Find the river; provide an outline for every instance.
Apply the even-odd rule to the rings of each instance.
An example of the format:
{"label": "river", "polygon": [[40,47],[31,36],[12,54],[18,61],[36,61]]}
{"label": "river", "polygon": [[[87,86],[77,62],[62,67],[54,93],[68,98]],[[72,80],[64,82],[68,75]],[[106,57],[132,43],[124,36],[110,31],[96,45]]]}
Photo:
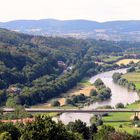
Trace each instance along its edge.
{"label": "river", "polygon": [[[111,89],[112,93],[111,99],[104,101],[100,102],[96,102],[88,106],[86,106],[82,109],[94,109],[100,106],[109,105],[114,106],[118,103],[121,102],[126,105],[128,103],[132,103],[139,99],[139,97],[137,93],[133,91],[129,91],[125,88],[121,86],[114,83],[112,79],[112,76],[114,72],[126,73],[126,69],[118,69],[120,70],[115,70],[101,73],[94,76],[88,80],[92,83],[94,83],[95,80],[99,78],[105,83],[105,85]],[[58,118],[58,119],[63,121],[63,123],[67,124],[68,122],[77,120],[78,119],[82,120],[82,121],[87,123],[88,125],[90,119],[93,115],[94,114],[86,113],[62,113]]]}

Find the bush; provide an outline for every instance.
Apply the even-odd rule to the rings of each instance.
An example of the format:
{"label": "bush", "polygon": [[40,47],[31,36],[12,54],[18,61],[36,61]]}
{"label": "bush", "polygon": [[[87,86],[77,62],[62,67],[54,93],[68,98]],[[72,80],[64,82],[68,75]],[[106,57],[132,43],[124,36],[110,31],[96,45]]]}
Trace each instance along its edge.
{"label": "bush", "polygon": [[0,140],[12,140],[11,134],[8,132],[4,132],[0,134]]}
{"label": "bush", "polygon": [[97,96],[97,91],[94,89],[93,88],[90,92],[90,96]]}
{"label": "bush", "polygon": [[75,105],[75,103],[71,100],[73,99],[67,98],[66,97],[65,104],[66,105]]}
{"label": "bush", "polygon": [[90,118],[90,123],[92,124],[96,124],[98,126],[103,125],[103,121],[102,120],[99,116],[95,115],[94,116]]}
{"label": "bush", "polygon": [[124,108],[124,104],[122,103],[117,103],[115,107],[118,108]]}
{"label": "bush", "polygon": [[120,123],[119,128],[123,128],[123,125],[121,124]]}
{"label": "bush", "polygon": [[130,67],[132,68],[127,69],[127,72],[134,72],[135,71],[135,67]]}
{"label": "bush", "polygon": [[109,99],[111,96],[111,92],[110,88],[106,87],[98,91],[98,96],[100,100],[102,100]]}
{"label": "bush", "polygon": [[103,125],[103,120],[99,119],[98,120],[96,123],[97,126]]}
{"label": "bush", "polygon": [[105,84],[103,82],[101,79],[97,79],[94,83],[95,86],[97,87]]}

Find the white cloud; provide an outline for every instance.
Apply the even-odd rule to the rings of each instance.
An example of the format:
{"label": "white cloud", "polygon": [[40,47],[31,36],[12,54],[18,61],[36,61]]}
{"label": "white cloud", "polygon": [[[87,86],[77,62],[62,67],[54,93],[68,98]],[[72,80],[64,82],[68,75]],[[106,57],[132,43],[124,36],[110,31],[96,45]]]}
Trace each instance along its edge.
{"label": "white cloud", "polygon": [[87,19],[100,21],[117,20],[127,20],[136,19],[136,20],[140,19],[140,7],[139,9],[140,4],[140,0],[0,0],[0,21],[4,21],[18,19],[40,19],[47,18],[68,19]]}

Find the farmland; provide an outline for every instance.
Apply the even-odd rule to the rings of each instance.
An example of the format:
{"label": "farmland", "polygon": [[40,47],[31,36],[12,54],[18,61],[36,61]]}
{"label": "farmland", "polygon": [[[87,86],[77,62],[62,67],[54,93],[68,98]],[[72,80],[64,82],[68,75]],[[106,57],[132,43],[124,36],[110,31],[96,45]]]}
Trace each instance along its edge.
{"label": "farmland", "polygon": [[136,87],[136,89],[140,89],[140,72],[130,72],[132,73],[127,73],[122,76],[122,77],[126,79],[130,82],[134,83]]}
{"label": "farmland", "polygon": [[120,61],[116,62],[116,64],[121,65],[122,64],[126,65],[130,63],[131,62],[132,62],[136,63],[140,61],[140,59],[121,59],[123,60],[118,60]]}
{"label": "farmland", "polygon": [[103,59],[104,62],[109,63],[115,62],[121,59],[123,57],[121,56],[111,56],[111,57]]}
{"label": "farmland", "polygon": [[[136,130],[140,130],[140,128],[136,128],[132,125],[132,121],[133,117],[134,114],[130,113],[110,113],[109,116],[107,116],[103,117],[104,124],[110,125],[114,127],[116,128],[114,129],[121,131],[125,131],[131,134],[133,134],[133,131]],[[127,109],[135,109],[140,107],[140,103],[137,102],[126,106]]]}

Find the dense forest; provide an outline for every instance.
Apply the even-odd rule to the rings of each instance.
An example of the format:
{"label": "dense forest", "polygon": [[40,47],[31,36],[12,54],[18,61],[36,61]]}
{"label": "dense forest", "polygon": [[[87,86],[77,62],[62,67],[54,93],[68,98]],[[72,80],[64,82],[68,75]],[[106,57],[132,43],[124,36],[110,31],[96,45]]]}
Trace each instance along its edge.
{"label": "dense forest", "polygon": [[[59,96],[60,94],[65,92],[74,86],[84,77],[93,75],[99,72],[107,70],[110,66],[96,64],[97,56],[102,56],[103,54],[122,55],[126,50],[130,50],[133,46],[137,46],[134,48],[139,49],[140,47],[139,43],[131,43],[127,42],[125,46],[125,42],[118,42],[106,41],[102,40],[98,41],[89,39],[88,40],[80,39],[68,38],[50,37],[46,37],[30,35],[22,34],[4,29],[0,29],[0,101],[1,105],[5,105],[12,108],[15,104],[28,105],[33,105],[39,103],[44,103],[49,99],[53,97]],[[110,67],[118,67],[114,65]]]}

